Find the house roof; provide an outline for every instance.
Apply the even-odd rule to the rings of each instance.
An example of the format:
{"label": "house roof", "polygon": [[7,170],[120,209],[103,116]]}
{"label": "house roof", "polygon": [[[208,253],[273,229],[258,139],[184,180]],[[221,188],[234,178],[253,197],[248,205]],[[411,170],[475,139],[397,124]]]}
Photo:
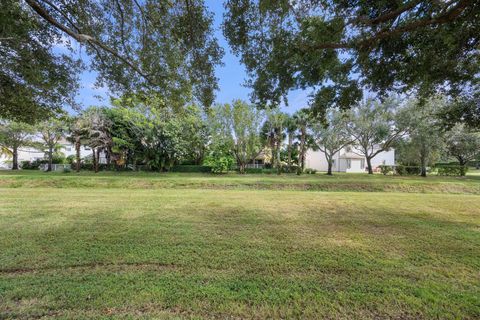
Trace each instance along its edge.
{"label": "house roof", "polygon": [[356,154],[352,152],[345,152],[345,153],[340,155],[339,158],[344,159],[364,159],[364,157],[360,155]]}

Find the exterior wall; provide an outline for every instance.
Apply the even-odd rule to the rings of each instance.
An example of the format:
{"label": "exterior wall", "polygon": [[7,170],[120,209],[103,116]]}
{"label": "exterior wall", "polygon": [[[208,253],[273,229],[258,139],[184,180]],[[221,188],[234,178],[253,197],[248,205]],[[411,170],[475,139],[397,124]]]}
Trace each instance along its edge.
{"label": "exterior wall", "polygon": [[365,172],[365,162],[362,161],[362,159],[346,159],[342,159],[345,164],[346,164],[348,160],[350,160],[350,168],[347,167],[344,172],[351,172],[360,173]]}
{"label": "exterior wall", "polygon": [[[334,155],[334,163],[332,167],[332,172],[366,172],[366,160],[354,158],[350,159],[350,168],[348,168],[348,160],[342,157],[347,150],[343,149]],[[310,168],[326,172],[328,169],[328,165],[323,152],[309,149],[306,154],[306,160],[305,162],[306,168]],[[373,168],[383,164],[388,165],[395,165],[395,152],[393,148],[391,150],[379,153],[377,156],[372,159],[372,164]],[[355,149],[349,148],[349,152],[356,151]]]}
{"label": "exterior wall", "polygon": [[[305,162],[305,167],[308,168],[316,169],[318,171],[325,171],[325,173],[328,169],[328,165],[327,161],[323,152],[319,151],[313,151],[312,149],[308,149],[306,153]],[[338,153],[334,155],[334,162],[332,166],[332,171],[339,171],[341,166],[339,157],[339,153]]]}
{"label": "exterior wall", "polygon": [[373,168],[377,167],[380,165],[387,165],[391,166],[395,165],[395,153],[394,149],[389,149],[391,150],[382,152],[372,159],[371,163]]}

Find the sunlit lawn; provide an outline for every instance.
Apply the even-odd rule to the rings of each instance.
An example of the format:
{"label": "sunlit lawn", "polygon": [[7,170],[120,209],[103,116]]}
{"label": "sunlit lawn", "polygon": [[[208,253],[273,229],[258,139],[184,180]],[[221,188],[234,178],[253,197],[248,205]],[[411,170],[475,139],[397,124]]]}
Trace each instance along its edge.
{"label": "sunlit lawn", "polygon": [[[343,188],[373,184],[390,185],[389,177],[339,176],[332,178],[321,176],[286,177],[182,175],[86,174],[45,174],[22,172],[17,174],[0,173],[0,259],[0,319],[7,318],[204,318],[395,318],[399,319],[436,318],[476,319],[480,317],[480,195],[474,192],[480,182],[475,176],[466,179],[446,178],[404,178],[397,183],[427,184],[422,186],[452,184],[458,189],[428,189],[426,194],[415,193],[413,189],[389,189],[384,192],[333,192],[303,191],[297,186],[341,180]],[[473,192],[458,194],[460,186]]]}

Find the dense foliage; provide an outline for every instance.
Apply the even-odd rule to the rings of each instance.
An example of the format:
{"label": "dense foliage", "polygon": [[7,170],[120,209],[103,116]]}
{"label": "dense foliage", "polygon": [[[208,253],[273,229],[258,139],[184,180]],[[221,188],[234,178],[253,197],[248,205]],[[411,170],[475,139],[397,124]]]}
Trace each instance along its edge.
{"label": "dense foliage", "polygon": [[480,2],[471,0],[436,1],[418,0],[386,1],[353,1],[281,0],[277,1],[257,0],[227,0],[224,24],[224,33],[233,49],[241,58],[251,76],[250,84],[254,91],[254,99],[260,105],[272,104],[277,106],[292,88],[311,88],[314,95],[311,103],[316,111],[323,111],[329,106],[335,105],[342,108],[349,108],[362,97],[362,87],[381,94],[391,91],[404,92],[417,91],[423,98],[440,89],[455,94],[477,82],[480,69],[478,48],[480,31]]}
{"label": "dense foliage", "polygon": [[[98,74],[97,85],[106,85],[112,93],[121,94],[160,91],[164,100],[180,105],[193,99],[205,106],[212,104],[217,83],[214,71],[215,66],[220,63],[223,51],[218,45],[212,27],[213,16],[207,10],[202,0],[168,1],[103,1],[87,0],[66,2],[58,0],[5,0],[0,5],[0,117],[11,118],[31,122],[40,117],[45,118],[48,114],[44,111],[58,111],[66,103],[74,104],[73,97],[76,92],[76,74],[80,67],[95,70]],[[86,52],[88,56],[83,64],[73,58],[79,56],[78,52]]]}

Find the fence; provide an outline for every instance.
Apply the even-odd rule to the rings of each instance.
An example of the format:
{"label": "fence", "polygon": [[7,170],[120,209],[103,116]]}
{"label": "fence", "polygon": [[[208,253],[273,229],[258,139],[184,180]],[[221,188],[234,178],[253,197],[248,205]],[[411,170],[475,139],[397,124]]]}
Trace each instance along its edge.
{"label": "fence", "polygon": [[263,169],[266,166],[263,164],[247,164],[246,167],[247,168]]}
{"label": "fence", "polygon": [[[69,164],[52,164],[52,171],[58,171],[71,170],[71,165]],[[48,164],[41,164],[39,167],[39,169],[43,171],[47,171],[48,167]]]}

